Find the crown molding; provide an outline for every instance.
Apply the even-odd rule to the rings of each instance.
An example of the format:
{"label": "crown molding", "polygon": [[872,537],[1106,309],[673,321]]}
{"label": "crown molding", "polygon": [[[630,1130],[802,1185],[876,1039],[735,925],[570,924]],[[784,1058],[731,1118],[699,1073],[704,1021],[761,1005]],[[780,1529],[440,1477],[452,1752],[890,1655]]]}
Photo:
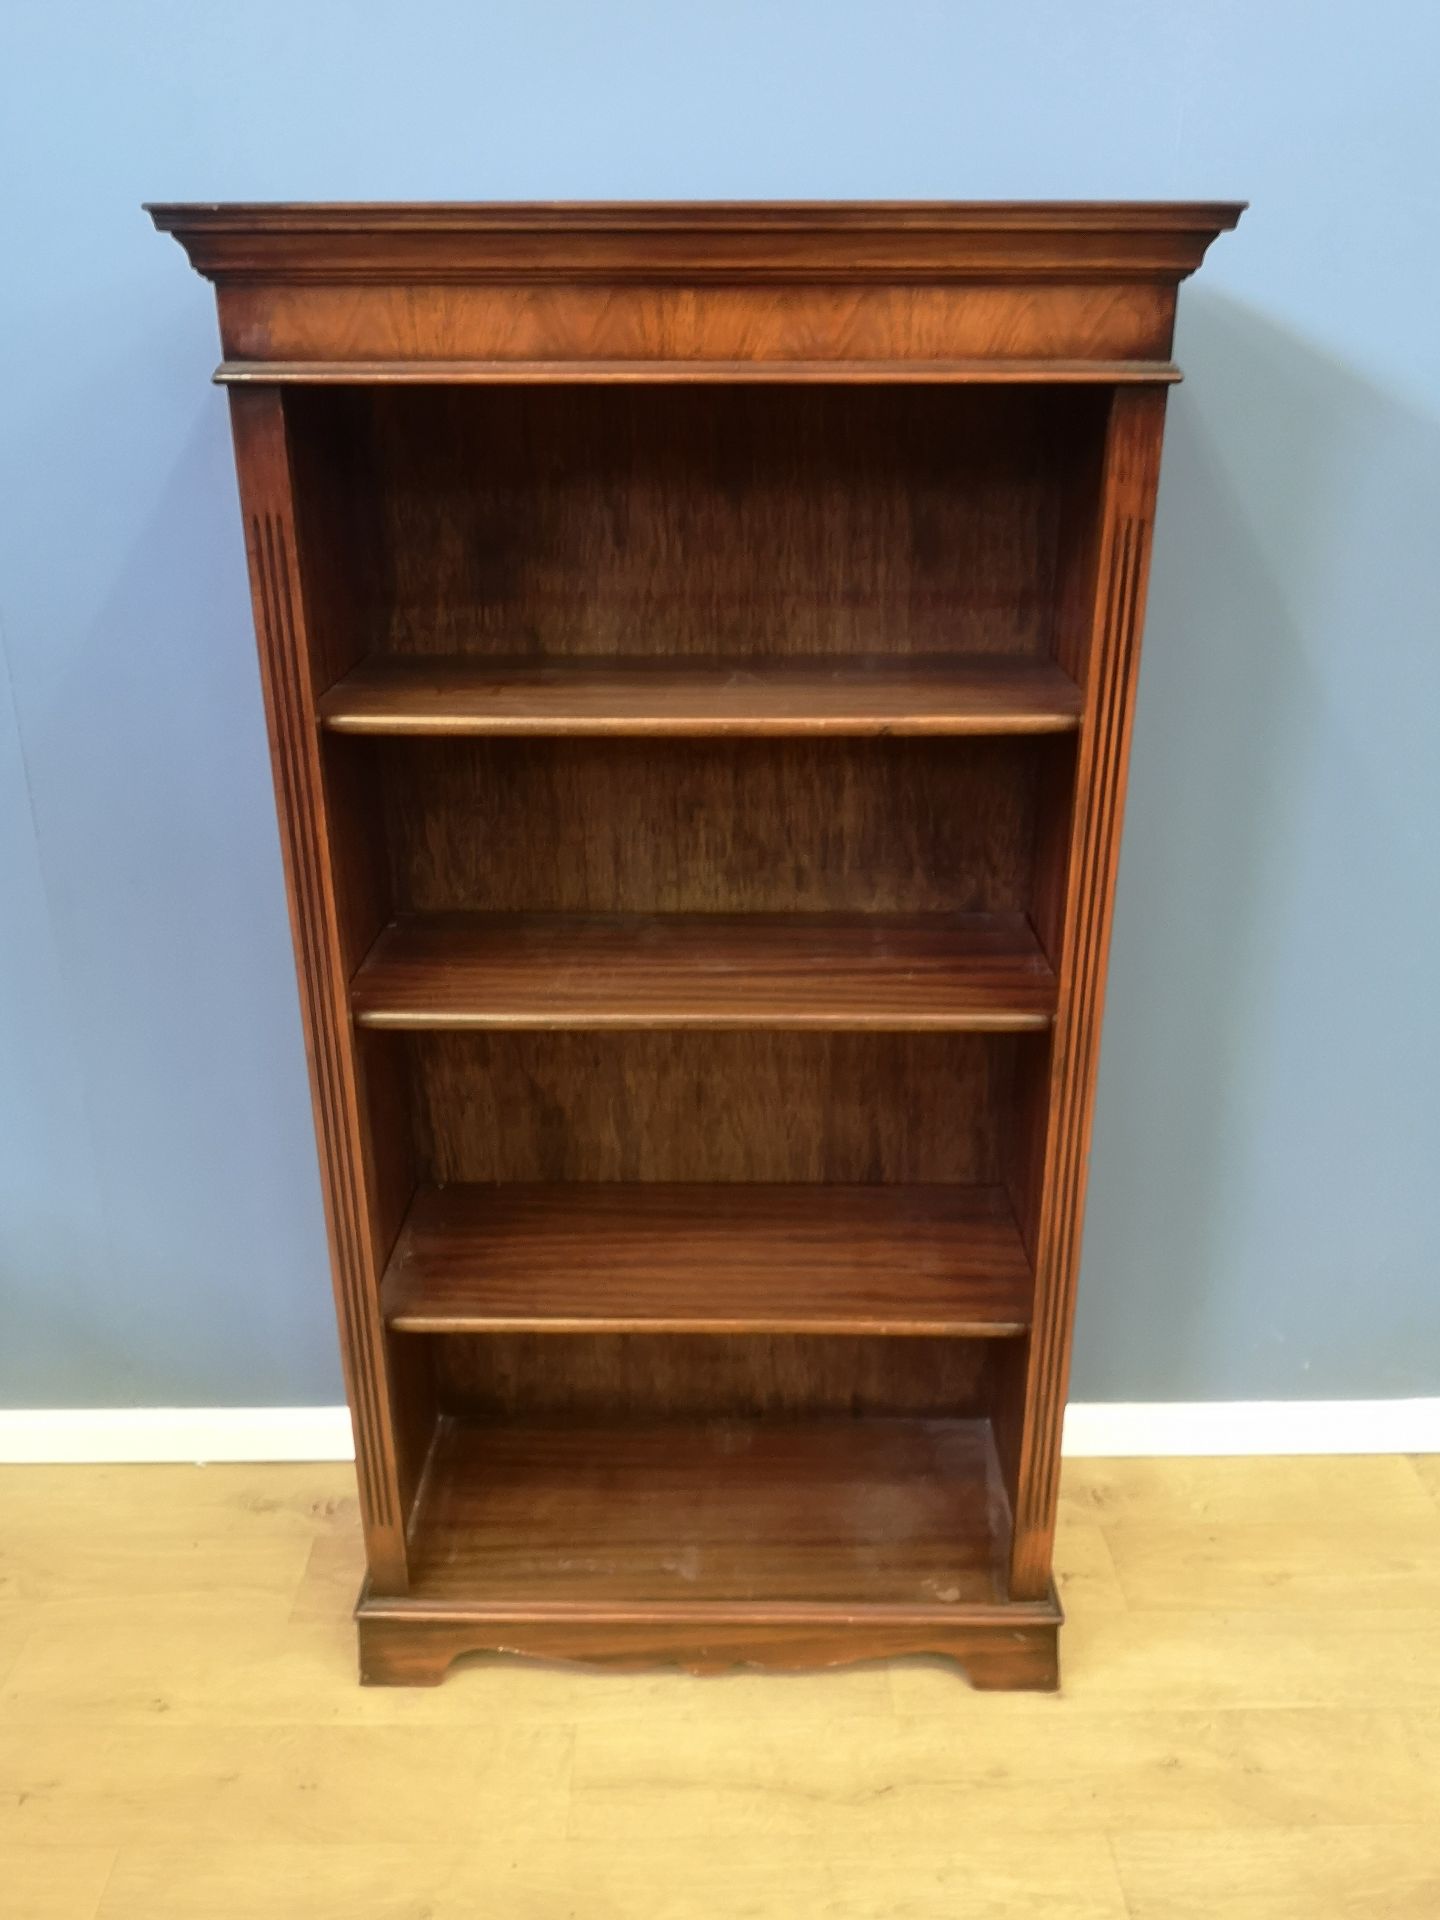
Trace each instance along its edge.
{"label": "crown molding", "polygon": [[174,235],[196,269],[215,282],[584,282],[705,283],[1021,280],[1177,282],[1195,269],[1217,233],[1235,226],[1245,203],[1215,202],[515,203],[155,203],[146,205],[157,229]]}

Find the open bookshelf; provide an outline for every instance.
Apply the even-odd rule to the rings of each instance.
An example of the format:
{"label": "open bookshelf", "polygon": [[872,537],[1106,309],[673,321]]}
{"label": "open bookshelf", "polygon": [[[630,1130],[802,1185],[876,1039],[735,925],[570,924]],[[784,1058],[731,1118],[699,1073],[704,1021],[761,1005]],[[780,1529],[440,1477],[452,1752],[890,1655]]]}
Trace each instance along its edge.
{"label": "open bookshelf", "polygon": [[1213,206],[162,206],[150,210],[217,288],[314,1098],[369,1572],[357,1609],[364,1679],[433,1683],[461,1653],[500,1651],[601,1662],[800,1666],[917,1652],[951,1655],[979,1686],[1053,1686],[1059,1613],[1050,1571],[1057,1475],[1111,902],[1177,285],[1239,207]]}

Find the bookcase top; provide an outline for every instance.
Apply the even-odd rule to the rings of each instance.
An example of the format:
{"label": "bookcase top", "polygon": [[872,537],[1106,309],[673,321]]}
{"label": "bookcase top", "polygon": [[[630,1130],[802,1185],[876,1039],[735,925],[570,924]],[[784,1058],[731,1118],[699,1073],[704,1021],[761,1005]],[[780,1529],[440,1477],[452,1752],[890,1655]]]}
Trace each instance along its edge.
{"label": "bookcase top", "polygon": [[1177,282],[1197,267],[1212,239],[1238,222],[1243,202],[868,202],[154,203],[146,207],[158,229],[174,234],[197,270],[215,280],[595,279],[886,280],[1044,279]]}

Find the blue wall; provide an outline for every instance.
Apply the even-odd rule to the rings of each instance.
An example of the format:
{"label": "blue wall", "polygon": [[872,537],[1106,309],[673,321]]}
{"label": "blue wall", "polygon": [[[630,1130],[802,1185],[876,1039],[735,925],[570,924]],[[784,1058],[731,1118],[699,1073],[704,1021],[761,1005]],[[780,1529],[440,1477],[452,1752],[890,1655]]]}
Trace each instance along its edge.
{"label": "blue wall", "polygon": [[1440,1393],[1440,1062],[1437,1058],[1440,364],[1435,76],[1440,70],[1440,12],[1419,0],[914,4],[551,5],[152,0],[83,6],[10,0],[0,27],[0,175],[9,286],[0,306],[0,624],[0,1404],[327,1402],[340,1396],[306,1091],[222,398],[206,383],[216,354],[211,292],[138,212],[141,198],[868,197],[1250,197],[1253,210],[1184,293],[1179,353],[1189,375],[1172,408],[1101,1087],[1074,1391],[1086,1399]]}

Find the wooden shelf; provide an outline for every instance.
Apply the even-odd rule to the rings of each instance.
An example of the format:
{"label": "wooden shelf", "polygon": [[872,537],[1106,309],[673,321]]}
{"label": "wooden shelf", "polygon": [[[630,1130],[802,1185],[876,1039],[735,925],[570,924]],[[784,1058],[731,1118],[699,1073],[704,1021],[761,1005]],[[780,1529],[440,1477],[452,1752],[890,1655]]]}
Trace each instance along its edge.
{"label": "wooden shelf", "polygon": [[1008,1513],[986,1421],[777,1419],[586,1426],[440,1422],[411,1536],[411,1603],[571,1604],[579,1611],[619,1604],[792,1603],[953,1607],[1001,1601]]}
{"label": "wooden shelf", "polygon": [[329,690],[318,704],[323,723],[334,732],[392,736],[575,735],[705,736],[868,735],[997,735],[1065,732],[1078,727],[1082,699],[1077,685],[1052,661],[921,658],[861,657],[737,661],[618,658],[551,660],[448,659],[367,661]]}
{"label": "wooden shelf", "polygon": [[461,915],[418,916],[383,931],[354,977],[350,994],[354,1018],[364,1027],[416,1029],[657,1028],[914,1031],[1017,1031],[1047,1028],[1055,1010],[1056,981],[1025,916],[693,915]]}
{"label": "wooden shelf", "polygon": [[387,1322],[402,1332],[812,1333],[994,1337],[1023,1334],[1029,1323],[1033,1280],[1008,1200],[1000,1188],[617,1184],[430,1188],[417,1195],[390,1262],[382,1293]]}

